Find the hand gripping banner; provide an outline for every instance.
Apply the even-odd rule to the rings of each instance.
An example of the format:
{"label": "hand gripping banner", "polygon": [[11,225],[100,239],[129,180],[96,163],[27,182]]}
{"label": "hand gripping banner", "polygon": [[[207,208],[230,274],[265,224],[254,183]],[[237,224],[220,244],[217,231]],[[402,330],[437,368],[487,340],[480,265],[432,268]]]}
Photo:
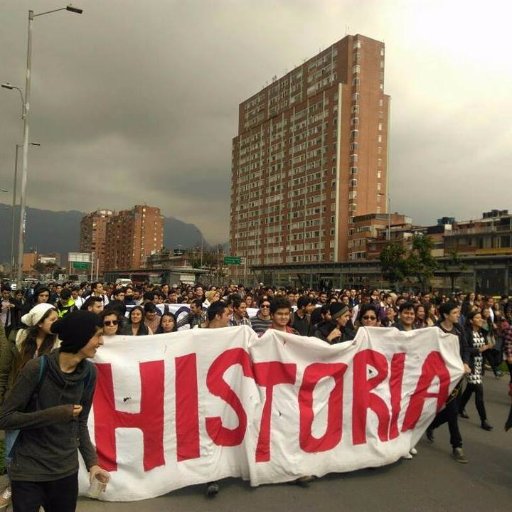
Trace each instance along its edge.
{"label": "hand gripping banner", "polygon": [[[389,464],[406,454],[417,442],[437,412],[442,409],[451,391],[463,374],[458,339],[433,327],[404,333],[392,328],[360,328],[354,341],[331,346],[315,338],[292,335],[270,330],[259,339],[250,328],[244,326],[219,329],[198,329],[168,334],[138,337],[119,336],[107,339],[95,358],[98,378],[89,425],[92,440],[98,451],[100,465],[111,473],[112,478],[102,499],[109,501],[128,501],[152,498],[182,487],[232,477],[247,479],[252,486],[294,480],[303,475],[321,476],[333,472],[343,472]],[[87,488],[87,475],[82,466],[80,478],[82,492]]]}

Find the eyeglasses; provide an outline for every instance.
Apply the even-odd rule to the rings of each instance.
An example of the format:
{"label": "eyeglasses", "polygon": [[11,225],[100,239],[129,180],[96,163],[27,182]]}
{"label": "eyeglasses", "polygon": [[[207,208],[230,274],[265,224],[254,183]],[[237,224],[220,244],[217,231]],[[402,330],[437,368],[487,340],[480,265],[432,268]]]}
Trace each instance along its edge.
{"label": "eyeglasses", "polygon": [[118,325],[118,320],[105,320],[103,323],[104,326],[113,326]]}
{"label": "eyeglasses", "polygon": [[263,304],[262,303],[261,308],[270,308],[270,305]]}
{"label": "eyeglasses", "polygon": [[363,316],[362,319],[367,320],[376,320],[376,316]]}

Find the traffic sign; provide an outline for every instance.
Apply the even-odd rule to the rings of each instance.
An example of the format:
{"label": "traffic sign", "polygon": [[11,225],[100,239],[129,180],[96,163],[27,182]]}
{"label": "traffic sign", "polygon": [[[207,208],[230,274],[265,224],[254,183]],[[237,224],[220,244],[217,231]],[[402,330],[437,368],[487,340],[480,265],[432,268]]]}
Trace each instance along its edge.
{"label": "traffic sign", "polygon": [[224,264],[227,265],[241,265],[241,259],[243,258],[236,256],[225,256],[224,259]]}
{"label": "traffic sign", "polygon": [[72,262],[72,267],[75,269],[88,269],[89,267],[89,262],[79,262],[76,261]]}

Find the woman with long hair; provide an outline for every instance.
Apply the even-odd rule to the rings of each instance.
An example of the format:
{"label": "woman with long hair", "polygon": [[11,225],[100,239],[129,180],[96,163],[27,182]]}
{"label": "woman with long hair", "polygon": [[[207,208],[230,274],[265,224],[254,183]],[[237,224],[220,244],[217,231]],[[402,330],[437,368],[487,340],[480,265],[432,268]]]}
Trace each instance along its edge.
{"label": "woman with long hair", "polygon": [[417,304],[415,307],[415,317],[414,328],[417,329],[423,328],[429,326],[427,320],[426,309],[424,305],[422,304]]}
{"label": "woman with long hair", "polygon": [[123,335],[129,335],[138,336],[154,334],[153,333],[150,328],[145,325],[144,320],[144,309],[140,306],[134,306],[129,313],[128,320],[127,324],[123,327],[122,332]]}
{"label": "woman with long hair", "polygon": [[161,334],[166,333],[177,332],[177,323],[176,318],[174,314],[170,312],[164,312],[160,318],[160,322],[155,334]]}
{"label": "woman with long hair", "polygon": [[55,307],[50,304],[42,303],[35,306],[26,314],[22,318],[23,324],[28,325],[27,329],[19,331],[17,337],[15,344],[10,345],[7,350],[3,350],[0,359],[0,405],[3,401],[7,390],[11,388],[19,372],[25,365],[30,360],[41,355],[50,353],[58,345],[57,340],[57,336],[50,331],[51,326],[58,318],[58,314]]}
{"label": "woman with long hair", "polygon": [[464,409],[473,392],[475,395],[475,403],[481,422],[481,428],[487,431],[494,429],[488,422],[484,403],[482,375],[483,375],[483,354],[489,347],[485,334],[482,328],[484,321],[481,313],[477,310],[468,313],[465,330],[466,339],[471,349],[470,353],[471,355],[471,373],[467,375],[467,382],[466,387],[461,397],[459,407],[459,415],[464,418],[470,418]]}
{"label": "woman with long hair", "polygon": [[428,326],[431,326],[436,325],[439,320],[439,316],[437,308],[435,304],[434,303],[430,303],[427,308],[427,320]]}

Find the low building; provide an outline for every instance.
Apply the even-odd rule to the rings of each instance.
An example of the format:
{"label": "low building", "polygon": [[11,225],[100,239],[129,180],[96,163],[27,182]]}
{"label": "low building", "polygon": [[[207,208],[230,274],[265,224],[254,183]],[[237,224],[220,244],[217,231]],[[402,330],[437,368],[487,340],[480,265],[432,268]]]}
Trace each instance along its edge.
{"label": "low building", "polygon": [[451,232],[445,234],[444,241],[445,250],[447,254],[456,253],[461,256],[488,255],[512,255],[512,214],[509,214],[508,210],[499,210],[495,209],[488,212],[484,212],[481,219],[456,222]]}

